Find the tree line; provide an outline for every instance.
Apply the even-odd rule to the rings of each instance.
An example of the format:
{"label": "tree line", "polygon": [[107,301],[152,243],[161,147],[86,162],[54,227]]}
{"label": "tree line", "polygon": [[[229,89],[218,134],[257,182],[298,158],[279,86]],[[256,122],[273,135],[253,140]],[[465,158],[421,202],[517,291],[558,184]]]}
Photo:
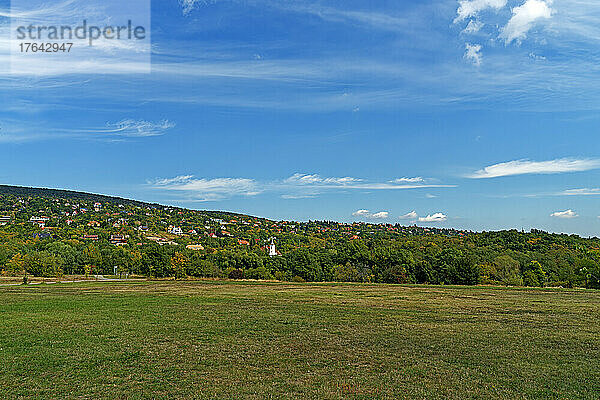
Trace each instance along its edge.
{"label": "tree line", "polygon": [[281,256],[271,257],[259,245],[239,246],[232,240],[215,240],[203,251],[188,250],[181,246],[160,246],[154,243],[141,246],[116,247],[106,243],[88,243],[77,240],[12,240],[5,238],[0,245],[0,269],[3,274],[28,274],[44,277],[79,274],[112,274],[116,266],[119,272],[159,278],[171,277],[181,279],[188,277],[246,279],[269,279],[320,282],[324,281],[469,285],[488,284],[527,286],[600,287],[600,245],[595,241],[571,236],[546,234],[541,232],[525,233],[506,231],[502,232],[472,234],[465,238],[451,238],[439,235],[385,239],[371,238],[352,240],[341,237],[331,240],[285,235],[280,240]]}

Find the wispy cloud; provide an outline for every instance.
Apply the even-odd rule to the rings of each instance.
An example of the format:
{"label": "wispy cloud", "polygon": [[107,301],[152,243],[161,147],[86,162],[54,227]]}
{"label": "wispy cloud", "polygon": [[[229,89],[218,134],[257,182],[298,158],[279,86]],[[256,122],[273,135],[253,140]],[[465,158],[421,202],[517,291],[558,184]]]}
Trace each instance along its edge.
{"label": "wispy cloud", "polygon": [[105,132],[127,137],[144,137],[164,135],[168,130],[177,126],[174,122],[167,120],[163,120],[158,122],[154,122],[143,120],[124,119],[118,122],[106,124],[110,128],[104,131]]}
{"label": "wispy cloud", "polygon": [[336,188],[341,189],[370,190],[403,190],[429,188],[452,188],[457,185],[433,184],[424,183],[424,179],[419,177],[413,178],[401,178],[385,182],[370,182],[363,179],[351,177],[323,177],[317,174],[296,173],[282,182],[285,184],[295,186],[310,186],[315,188],[326,189]]}
{"label": "wispy cloud", "polygon": [[287,178],[269,181],[263,181],[246,178],[196,178],[192,175],[183,175],[170,178],[153,179],[147,182],[153,189],[182,191],[194,196],[205,196],[211,194],[210,200],[223,199],[238,195],[255,195],[263,193],[271,193],[279,195],[282,199],[295,199],[312,198],[324,193],[333,193],[351,190],[356,191],[391,190],[406,190],[426,188],[452,188],[456,185],[404,184],[369,182],[360,178],[350,177],[325,177],[318,174],[307,174],[297,173]]}
{"label": "wispy cloud", "polygon": [[[322,5],[317,2],[307,2],[271,0],[257,0],[250,4],[263,6],[293,13],[307,14],[318,17],[325,21],[332,22],[346,23],[367,26],[374,29],[396,31],[400,29],[404,30],[408,28],[411,21],[410,17],[368,10],[351,10]],[[185,16],[195,9],[200,7],[217,3],[217,0],[180,0],[180,5]],[[241,3],[249,4],[240,0],[221,0],[221,2]]]}
{"label": "wispy cloud", "polygon": [[466,176],[469,178],[476,179],[484,179],[518,175],[533,174],[552,174],[587,171],[600,168],[600,159],[585,159],[563,158],[554,160],[537,162],[539,161],[522,160],[512,161],[493,165],[486,167]]}
{"label": "wispy cloud", "polygon": [[226,199],[236,195],[247,196],[254,196],[262,192],[258,187],[257,182],[251,179],[241,178],[225,178],[205,179],[203,178],[197,179],[192,175],[183,175],[172,178],[156,179],[147,183],[153,188],[156,189],[172,191],[185,192],[191,195],[191,198],[197,201],[214,201]]}
{"label": "wispy cloud", "polygon": [[205,4],[211,4],[217,2],[213,0],[179,0],[179,2],[182,8],[184,15],[188,14],[196,8],[197,6]]}
{"label": "wispy cloud", "polygon": [[164,135],[169,130],[175,127],[175,123],[168,120],[153,122],[143,120],[125,119],[115,123],[109,122],[105,127],[97,128],[61,128],[49,126],[39,126],[35,123],[12,120],[0,127],[0,142],[9,143],[20,143],[44,140],[61,140],[65,139],[98,140],[110,141],[149,137]]}
{"label": "wispy cloud", "polygon": [[478,16],[479,13],[487,9],[491,9],[498,10],[506,6],[508,0],[459,0],[459,6],[457,10],[457,15],[454,22],[457,23],[469,18]]}
{"label": "wispy cloud", "polygon": [[286,179],[285,178],[284,183],[288,184],[297,185],[312,185],[316,184],[325,185],[334,185],[343,186],[363,181],[361,179],[350,177],[322,177],[317,174],[305,174],[297,173]]}
{"label": "wispy cloud", "polygon": [[280,196],[282,197],[280,198],[288,200],[292,200],[307,199],[314,198],[319,194],[284,194]]}
{"label": "wispy cloud", "polygon": [[551,217],[563,219],[570,219],[577,218],[578,216],[573,210],[569,209],[570,210],[554,212],[550,215]]}
{"label": "wispy cloud", "polygon": [[[80,15],[81,9],[78,10],[77,6],[81,6],[80,0],[67,0],[65,1],[52,3],[48,3],[41,7],[32,10],[32,9],[25,10],[21,9],[14,4],[11,5],[11,9],[4,9],[0,8],[0,17],[11,18],[21,18],[36,21],[44,20],[52,17],[56,18],[57,15],[61,15],[62,18]],[[93,9],[87,8],[86,11],[91,13]]]}
{"label": "wispy cloud", "polygon": [[463,29],[462,33],[467,34],[471,34],[479,32],[483,27],[484,23],[481,22],[476,20],[470,20],[465,29]]}
{"label": "wispy cloud", "polygon": [[425,179],[421,177],[401,177],[403,178],[398,178],[391,181],[389,182],[392,183],[400,184],[409,183],[420,183],[425,182]]}
{"label": "wispy cloud", "polygon": [[482,46],[478,44],[474,44],[466,43],[465,46],[466,50],[464,56],[464,58],[468,60],[474,64],[472,65],[479,66],[480,66],[482,62],[482,57],[483,57],[481,52]]}

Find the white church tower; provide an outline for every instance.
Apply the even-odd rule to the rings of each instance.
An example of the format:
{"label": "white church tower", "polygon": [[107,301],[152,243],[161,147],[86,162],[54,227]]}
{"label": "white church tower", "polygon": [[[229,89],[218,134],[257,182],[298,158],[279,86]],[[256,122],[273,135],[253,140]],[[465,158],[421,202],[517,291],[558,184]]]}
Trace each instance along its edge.
{"label": "white church tower", "polygon": [[274,242],[274,239],[276,238],[271,237],[270,239],[271,241],[268,247],[269,249],[269,256],[278,256],[278,254],[276,250],[276,246]]}

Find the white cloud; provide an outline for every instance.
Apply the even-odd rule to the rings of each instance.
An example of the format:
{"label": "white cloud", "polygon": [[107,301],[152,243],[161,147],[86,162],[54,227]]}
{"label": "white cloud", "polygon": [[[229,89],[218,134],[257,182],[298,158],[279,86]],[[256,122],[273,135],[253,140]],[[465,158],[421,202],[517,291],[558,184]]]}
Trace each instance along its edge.
{"label": "white cloud", "polygon": [[529,57],[534,60],[537,61],[545,61],[548,59],[544,56],[538,55],[532,52],[530,54],[529,52]]}
{"label": "white cloud", "polygon": [[399,219],[404,220],[416,220],[418,217],[418,213],[417,215],[416,211],[412,211],[399,217]]}
{"label": "white cloud", "polygon": [[425,182],[425,179],[421,177],[404,177],[396,179],[395,179],[389,182],[392,183],[420,183]]}
{"label": "white cloud", "polygon": [[481,65],[482,61],[482,54],[481,52],[482,46],[478,44],[475,44],[465,43],[465,46],[466,50],[464,56],[465,59],[471,61],[474,65],[479,66]]}
{"label": "white cloud", "polygon": [[508,0],[459,0],[459,6],[457,10],[457,16],[454,21],[456,23],[464,20],[478,15],[482,11],[489,8],[493,9],[498,10],[506,6]]}
{"label": "white cloud", "polygon": [[358,217],[369,219],[387,219],[389,216],[389,212],[385,211],[381,211],[376,213],[371,213],[369,210],[363,209],[355,211],[352,215]]}
{"label": "white cloud", "polygon": [[565,211],[559,212],[555,212],[550,215],[552,217],[564,219],[570,219],[578,217],[578,215],[572,210],[570,209]]}
{"label": "white cloud", "polygon": [[389,217],[389,212],[383,211],[375,213],[372,216],[372,218],[377,219],[385,219]]}
{"label": "white cloud", "polygon": [[485,24],[481,22],[476,20],[470,20],[466,27],[462,32],[463,33],[467,34],[471,34],[479,32],[484,25]]}
{"label": "white cloud", "polygon": [[529,31],[538,21],[545,19],[551,19],[553,12],[549,5],[553,2],[550,0],[546,1],[542,0],[526,0],[525,3],[512,9],[513,16],[506,25],[501,29],[500,38],[504,38],[506,45],[516,40],[518,42],[526,38]]}
{"label": "white cloud", "polygon": [[428,215],[427,217],[421,217],[417,220],[420,222],[432,223],[439,222],[443,222],[447,221],[447,215],[444,214],[440,212],[439,212],[432,215]]}
{"label": "white cloud", "polygon": [[361,209],[363,210],[358,210],[352,213],[353,216],[360,216],[362,217],[370,215],[370,214],[369,210]]}
{"label": "white cloud", "polygon": [[564,158],[553,160],[539,162],[527,160],[519,160],[496,164],[487,167],[467,176],[468,178],[479,179],[493,178],[507,176],[530,174],[551,174],[586,171],[600,168],[600,159],[584,159]]}

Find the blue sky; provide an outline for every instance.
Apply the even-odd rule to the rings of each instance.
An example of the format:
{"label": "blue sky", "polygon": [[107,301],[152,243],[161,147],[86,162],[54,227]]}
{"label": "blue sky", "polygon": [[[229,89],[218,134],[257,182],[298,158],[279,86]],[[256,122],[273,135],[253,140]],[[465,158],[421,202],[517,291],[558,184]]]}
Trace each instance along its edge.
{"label": "blue sky", "polygon": [[[19,72],[8,68],[9,25],[19,9],[0,0],[0,152],[0,183],[74,189],[122,196],[198,209],[220,209],[279,219],[389,222],[482,230],[535,228],[594,236],[600,235],[600,113],[600,5],[591,0],[445,0],[423,2],[405,1],[164,0],[152,2],[151,74],[134,62],[61,65],[50,62],[34,63]],[[57,1],[61,13],[77,7],[77,0]],[[39,9],[41,16],[58,11]]]}

